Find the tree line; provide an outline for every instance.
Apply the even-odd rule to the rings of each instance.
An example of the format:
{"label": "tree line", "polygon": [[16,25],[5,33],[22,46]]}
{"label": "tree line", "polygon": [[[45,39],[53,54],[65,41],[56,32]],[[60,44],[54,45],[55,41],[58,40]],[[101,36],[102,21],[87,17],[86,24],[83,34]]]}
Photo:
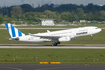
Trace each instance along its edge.
{"label": "tree line", "polygon": [[12,23],[38,23],[41,21],[38,19],[56,19],[57,24],[58,23],[62,21],[62,20],[66,22],[71,22],[77,20],[83,20],[94,21],[92,20],[101,21],[105,21],[105,5],[101,6],[99,5],[95,5],[91,3],[85,6],[84,5],[68,4],[56,5],[52,4],[48,5],[50,4],[45,4],[41,6],[39,6],[35,8],[28,4],[23,4],[18,6],[2,7],[0,9],[0,23],[9,23],[7,22]]}

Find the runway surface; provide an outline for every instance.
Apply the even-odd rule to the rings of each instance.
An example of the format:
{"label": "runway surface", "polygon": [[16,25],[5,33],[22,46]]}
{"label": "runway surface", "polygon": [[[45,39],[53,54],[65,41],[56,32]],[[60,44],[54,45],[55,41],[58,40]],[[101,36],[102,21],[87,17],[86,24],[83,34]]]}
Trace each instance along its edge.
{"label": "runway surface", "polygon": [[105,65],[42,65],[28,64],[1,64],[0,66],[0,70],[105,70]]}
{"label": "runway surface", "polygon": [[44,50],[44,48],[48,49],[46,48],[50,49],[51,47],[51,49],[58,48],[62,49],[66,48],[75,49],[105,49],[105,45],[60,45],[56,46],[46,45],[0,45],[0,48],[43,48]]}

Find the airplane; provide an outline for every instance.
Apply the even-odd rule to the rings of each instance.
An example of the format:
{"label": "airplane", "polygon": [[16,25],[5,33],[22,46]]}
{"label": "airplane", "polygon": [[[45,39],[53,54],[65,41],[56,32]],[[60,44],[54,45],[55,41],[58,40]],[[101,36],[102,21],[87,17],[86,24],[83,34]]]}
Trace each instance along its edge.
{"label": "airplane", "polygon": [[24,42],[31,42],[35,43],[44,42],[49,42],[53,41],[54,43],[53,42],[52,46],[57,46],[57,45],[61,43],[59,42],[67,42],[73,40],[75,40],[75,38],[85,36],[89,36],[90,34],[92,40],[92,35],[100,32],[102,30],[99,28],[94,26],[82,27],[69,29],[56,31],[52,31],[52,32],[48,30],[46,31],[48,32],[42,33],[33,34],[29,33],[28,35],[21,32],[19,30],[9,23],[8,23],[4,25],[6,26],[6,27],[11,37],[11,38],[8,39],[10,40],[14,40]]}

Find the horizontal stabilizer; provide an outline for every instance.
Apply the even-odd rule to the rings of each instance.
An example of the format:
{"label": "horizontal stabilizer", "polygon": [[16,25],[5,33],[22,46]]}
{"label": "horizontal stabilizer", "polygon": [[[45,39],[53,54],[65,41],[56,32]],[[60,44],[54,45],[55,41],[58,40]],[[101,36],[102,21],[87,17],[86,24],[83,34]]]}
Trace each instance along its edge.
{"label": "horizontal stabilizer", "polygon": [[17,38],[9,38],[9,40],[14,40],[18,41],[19,40],[18,36]]}

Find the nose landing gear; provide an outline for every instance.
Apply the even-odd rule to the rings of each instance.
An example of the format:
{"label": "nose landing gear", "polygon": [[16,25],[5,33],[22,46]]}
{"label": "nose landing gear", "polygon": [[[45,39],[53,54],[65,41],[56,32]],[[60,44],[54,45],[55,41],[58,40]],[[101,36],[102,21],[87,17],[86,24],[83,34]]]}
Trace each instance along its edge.
{"label": "nose landing gear", "polygon": [[91,39],[93,39],[93,35],[91,35]]}

